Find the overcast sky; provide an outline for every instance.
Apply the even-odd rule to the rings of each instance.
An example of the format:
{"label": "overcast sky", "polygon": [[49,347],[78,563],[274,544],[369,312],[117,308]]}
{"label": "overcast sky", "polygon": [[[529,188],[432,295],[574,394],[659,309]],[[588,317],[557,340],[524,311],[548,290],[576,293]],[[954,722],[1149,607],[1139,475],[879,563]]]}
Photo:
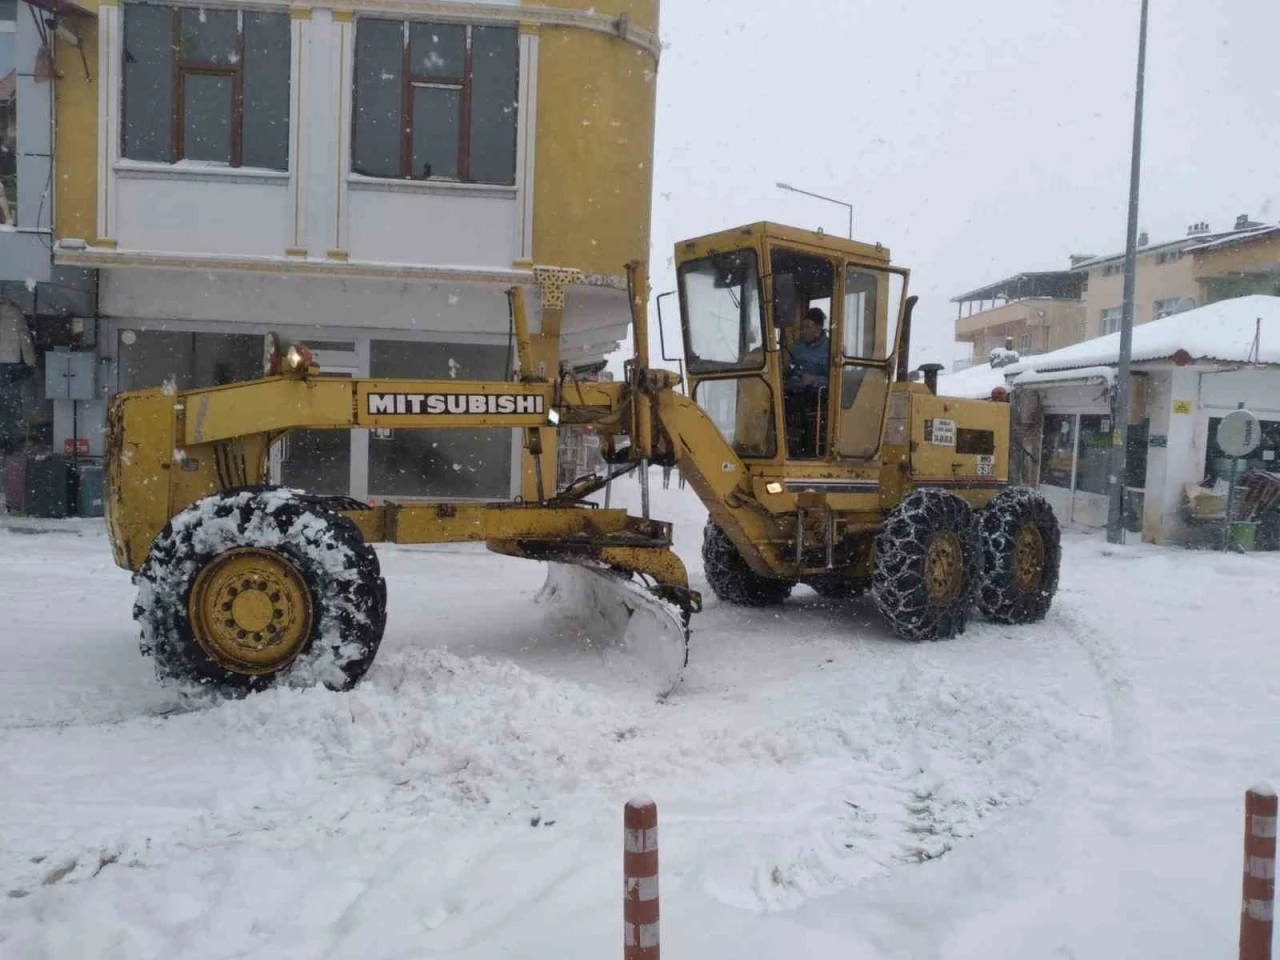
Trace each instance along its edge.
{"label": "overcast sky", "polygon": [[[664,0],[655,175],[653,285],[656,293],[674,286],[670,249],[677,240],[764,218],[839,233],[848,228],[844,209],[775,189],[779,180],[855,204],[855,237],[889,246],[895,262],[913,269],[912,289],[921,296],[913,363],[953,358],[954,295],[1023,270],[1065,268],[1069,254],[1118,252],[1124,246],[1139,0],[968,0],[964,3],[849,0]],[[1273,0],[1151,0],[1141,221],[1154,241],[1182,236],[1193,221],[1227,228],[1241,212],[1273,223],[1280,220],[1280,90],[1275,71],[1280,5]]]}

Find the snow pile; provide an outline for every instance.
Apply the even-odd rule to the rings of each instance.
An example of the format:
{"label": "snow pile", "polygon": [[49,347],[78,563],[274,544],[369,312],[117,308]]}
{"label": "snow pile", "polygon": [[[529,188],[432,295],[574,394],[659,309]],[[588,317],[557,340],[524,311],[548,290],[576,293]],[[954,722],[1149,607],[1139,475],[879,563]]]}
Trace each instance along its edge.
{"label": "snow pile", "polygon": [[[694,621],[691,661],[679,691],[662,702],[616,673],[602,652],[564,635],[536,599],[544,568],[465,545],[379,548],[390,599],[387,635],[375,667],[353,692],[286,688],[210,706],[182,702],[154,683],[128,614],[132,591],[99,530],[29,536],[0,527],[0,583],[6,615],[0,655],[0,956],[28,958],[452,958],[486,960],[542,946],[570,960],[617,954],[622,803],[642,791],[658,801],[662,840],[663,937],[670,952],[693,958],[796,955],[861,960],[1022,956],[1120,958],[1151,956],[1230,956],[1238,926],[1241,798],[1249,782],[1280,779],[1279,649],[1260,626],[1280,618],[1280,556],[1205,554],[1065,537],[1061,587],[1047,620],[1032,627],[1000,627],[975,619],[961,638],[931,645],[893,641],[869,601],[830,605],[802,587],[780,610],[746,610],[708,601]],[[654,516],[677,519],[676,543],[699,587],[702,511],[690,490],[664,489],[654,470]],[[613,503],[638,501],[638,483],[618,482]]]}

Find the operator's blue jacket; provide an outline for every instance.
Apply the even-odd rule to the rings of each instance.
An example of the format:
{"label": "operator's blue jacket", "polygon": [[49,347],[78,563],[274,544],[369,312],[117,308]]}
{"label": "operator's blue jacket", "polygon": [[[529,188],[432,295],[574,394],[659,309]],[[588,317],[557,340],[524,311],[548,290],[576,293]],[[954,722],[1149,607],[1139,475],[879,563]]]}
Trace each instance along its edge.
{"label": "operator's blue jacket", "polygon": [[797,337],[790,349],[791,360],[787,373],[786,390],[791,391],[801,389],[800,375],[807,372],[818,379],[818,386],[827,387],[830,357],[830,343],[828,334],[824,331],[820,339],[811,344]]}

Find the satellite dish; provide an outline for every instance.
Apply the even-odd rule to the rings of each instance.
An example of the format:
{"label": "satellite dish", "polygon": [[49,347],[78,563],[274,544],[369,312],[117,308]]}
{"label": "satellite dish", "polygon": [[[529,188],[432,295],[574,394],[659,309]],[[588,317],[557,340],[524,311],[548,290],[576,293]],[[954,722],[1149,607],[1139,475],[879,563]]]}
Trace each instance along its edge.
{"label": "satellite dish", "polygon": [[1246,409],[1237,409],[1226,415],[1220,422],[1216,436],[1217,444],[1228,457],[1237,458],[1246,457],[1259,446],[1261,438],[1260,422],[1256,416]]}

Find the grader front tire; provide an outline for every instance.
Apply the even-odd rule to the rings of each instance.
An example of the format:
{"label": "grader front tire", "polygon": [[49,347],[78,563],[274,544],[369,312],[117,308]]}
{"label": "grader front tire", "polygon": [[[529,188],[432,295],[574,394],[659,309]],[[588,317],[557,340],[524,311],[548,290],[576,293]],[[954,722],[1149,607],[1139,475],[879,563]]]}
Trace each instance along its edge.
{"label": "grader front tire", "polygon": [[709,518],[705,526],[702,553],[705,574],[713,591],[721,601],[741,606],[756,607],[776,606],[784,602],[791,593],[795,584],[791,581],[762,577],[750,568],[727,535]]}
{"label": "grader front tire", "polygon": [[947,639],[965,632],[981,577],[982,552],[976,519],[967,502],[952,494],[938,489],[920,489],[913,491],[891,510],[877,539],[872,591],[878,609],[898,636],[915,641]]}
{"label": "grader front tire", "polygon": [[175,515],[156,539],[136,579],[139,589],[134,615],[141,627],[143,652],[152,656],[161,681],[214,686],[241,693],[265,688],[287,677],[305,683],[318,681],[335,690],[349,689],[364,675],[376,655],[385,625],[386,592],[376,555],[348,519],[323,507],[322,502],[268,488],[219,493],[202,499]]}

